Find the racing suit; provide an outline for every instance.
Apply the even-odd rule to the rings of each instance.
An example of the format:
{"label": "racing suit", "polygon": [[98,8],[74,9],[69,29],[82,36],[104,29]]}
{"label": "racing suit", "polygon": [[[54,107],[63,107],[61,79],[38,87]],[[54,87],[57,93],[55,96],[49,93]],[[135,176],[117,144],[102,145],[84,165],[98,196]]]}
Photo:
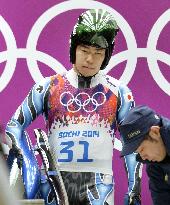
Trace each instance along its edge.
{"label": "racing suit", "polygon": [[[24,159],[24,145],[23,141],[25,137],[24,131],[40,113],[44,115],[48,132],[49,141],[51,152],[55,157],[56,162],[62,175],[65,186],[67,192],[70,205],[87,204],[105,204],[114,205],[114,195],[113,197],[114,187],[112,165],[113,150],[115,133],[117,127],[123,120],[126,114],[134,105],[134,101],[131,92],[126,85],[100,71],[96,75],[85,80],[72,69],[63,75],[58,74],[44,79],[33,87],[23,102],[19,107],[7,125],[6,134],[12,139],[14,146],[22,149]],[[139,191],[140,183],[136,183],[140,177],[139,175],[141,164],[135,161],[135,156],[132,154],[125,160],[129,178],[129,193],[128,198],[131,193],[136,193],[135,189]],[[32,174],[27,174],[28,164],[34,162],[28,158],[32,154],[28,154],[23,166],[25,178],[25,185],[29,184],[29,176]],[[50,188],[41,189],[47,194],[42,194],[45,198],[46,204],[52,203],[52,197],[49,198]],[[36,182],[36,176],[31,182],[31,186],[27,186],[30,190]],[[34,165],[31,170],[38,169]],[[47,186],[44,180],[42,185]],[[35,187],[33,194],[38,190]]]}

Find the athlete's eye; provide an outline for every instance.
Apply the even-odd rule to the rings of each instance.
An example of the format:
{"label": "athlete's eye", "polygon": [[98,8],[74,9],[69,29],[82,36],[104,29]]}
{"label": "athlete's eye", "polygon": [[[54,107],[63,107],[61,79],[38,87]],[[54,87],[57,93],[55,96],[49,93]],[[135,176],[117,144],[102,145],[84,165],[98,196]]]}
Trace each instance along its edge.
{"label": "athlete's eye", "polygon": [[83,49],[81,49],[82,52],[87,53],[87,50]]}
{"label": "athlete's eye", "polygon": [[102,52],[96,52],[97,55],[102,55]]}
{"label": "athlete's eye", "polygon": [[96,50],[95,54],[100,55],[104,55],[106,53],[102,50]]}

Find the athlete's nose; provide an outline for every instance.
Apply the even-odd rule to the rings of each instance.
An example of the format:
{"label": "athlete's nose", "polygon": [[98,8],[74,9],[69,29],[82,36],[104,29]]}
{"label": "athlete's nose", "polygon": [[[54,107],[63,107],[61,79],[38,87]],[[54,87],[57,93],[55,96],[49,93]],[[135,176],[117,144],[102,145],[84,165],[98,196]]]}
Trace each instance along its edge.
{"label": "athlete's nose", "polygon": [[93,55],[89,53],[86,58],[86,61],[91,64],[93,61]]}

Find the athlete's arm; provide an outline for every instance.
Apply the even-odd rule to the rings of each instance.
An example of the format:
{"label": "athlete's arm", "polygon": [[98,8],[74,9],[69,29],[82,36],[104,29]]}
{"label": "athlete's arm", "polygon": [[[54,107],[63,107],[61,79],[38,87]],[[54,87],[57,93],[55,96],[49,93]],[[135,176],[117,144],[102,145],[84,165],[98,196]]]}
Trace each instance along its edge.
{"label": "athlete's arm", "polygon": [[[124,157],[125,163],[125,168],[127,173],[128,181],[128,192],[125,196],[124,204],[127,205],[139,205],[141,204],[140,197],[141,185],[140,187],[141,175],[142,164],[136,161],[136,156],[134,153]],[[124,119],[124,118],[128,112],[133,106],[134,108],[134,100],[131,92],[128,87],[122,84],[119,88],[119,97],[118,95],[119,102],[117,115],[118,123],[119,125]]]}
{"label": "athlete's arm", "polygon": [[[18,173],[17,169],[15,167],[15,159],[17,159],[17,163],[19,168],[23,167],[22,168],[22,176],[24,184],[25,190],[24,194],[25,198],[31,199],[35,197],[39,189],[40,178],[40,174],[38,165],[31,142],[28,135],[25,130],[39,114],[45,113],[46,105],[48,97],[48,92],[50,84],[50,79],[45,79],[40,83],[36,84],[31,90],[28,95],[23,102],[19,107],[8,123],[6,129],[6,133],[7,137],[11,140],[12,145],[7,160],[7,164],[9,169],[10,177],[10,183],[12,186],[11,178],[13,172]],[[12,177],[14,184],[16,179]],[[18,177],[15,175],[16,178]]]}
{"label": "athlete's arm", "polygon": [[38,115],[42,114],[44,112],[46,103],[45,101],[47,98],[48,93],[48,89],[50,85],[50,78],[47,78],[42,81],[42,82],[35,84],[33,88],[32,88],[27,96],[22,103],[18,108],[15,113],[12,117],[10,121],[8,123],[6,129],[6,135],[11,139],[12,143],[12,145],[17,147],[20,148],[20,142],[22,135],[23,131],[32,123],[32,121],[36,119]]}

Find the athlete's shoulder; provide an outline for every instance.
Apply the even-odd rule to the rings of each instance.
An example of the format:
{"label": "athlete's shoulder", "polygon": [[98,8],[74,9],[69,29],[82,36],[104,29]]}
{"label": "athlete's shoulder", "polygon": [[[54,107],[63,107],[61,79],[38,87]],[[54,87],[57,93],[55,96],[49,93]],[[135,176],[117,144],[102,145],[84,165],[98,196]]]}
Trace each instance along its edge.
{"label": "athlete's shoulder", "polygon": [[120,92],[127,93],[128,91],[128,93],[132,91],[130,89],[125,83],[121,82],[120,82],[119,86],[119,90]]}
{"label": "athlete's shoulder", "polygon": [[109,89],[113,90],[117,90],[119,92],[127,92],[127,91],[129,92],[130,90],[126,84],[120,80],[117,79],[109,75],[102,73],[101,72],[103,80],[102,81],[104,82],[105,86],[109,87]]}
{"label": "athlete's shoulder", "polygon": [[42,93],[50,86],[51,78],[52,77],[44,77],[46,78],[42,78],[38,83],[37,81],[33,87],[33,90],[39,92],[37,93]]}
{"label": "athlete's shoulder", "polygon": [[46,92],[48,89],[49,91],[49,88],[53,86],[58,86],[56,85],[61,84],[64,78],[64,75],[60,74],[57,74],[47,77],[42,78],[40,81],[35,83],[32,90],[35,91],[36,91],[40,94]]}
{"label": "athlete's shoulder", "polygon": [[42,78],[40,81],[35,83],[34,88],[36,89],[38,87],[42,90],[43,90],[49,87],[49,86],[53,86],[59,84],[63,82],[65,77],[65,73],[59,74],[57,73],[51,76]]}
{"label": "athlete's shoulder", "polygon": [[50,83],[54,85],[55,83],[55,85],[63,83],[66,79],[66,76],[67,72],[62,72],[64,73],[57,73],[54,75],[49,77],[50,79]]}
{"label": "athlete's shoulder", "polygon": [[107,84],[114,87],[119,87],[121,83],[119,80],[109,75],[105,74],[105,77],[104,75],[106,82],[107,80]]}

